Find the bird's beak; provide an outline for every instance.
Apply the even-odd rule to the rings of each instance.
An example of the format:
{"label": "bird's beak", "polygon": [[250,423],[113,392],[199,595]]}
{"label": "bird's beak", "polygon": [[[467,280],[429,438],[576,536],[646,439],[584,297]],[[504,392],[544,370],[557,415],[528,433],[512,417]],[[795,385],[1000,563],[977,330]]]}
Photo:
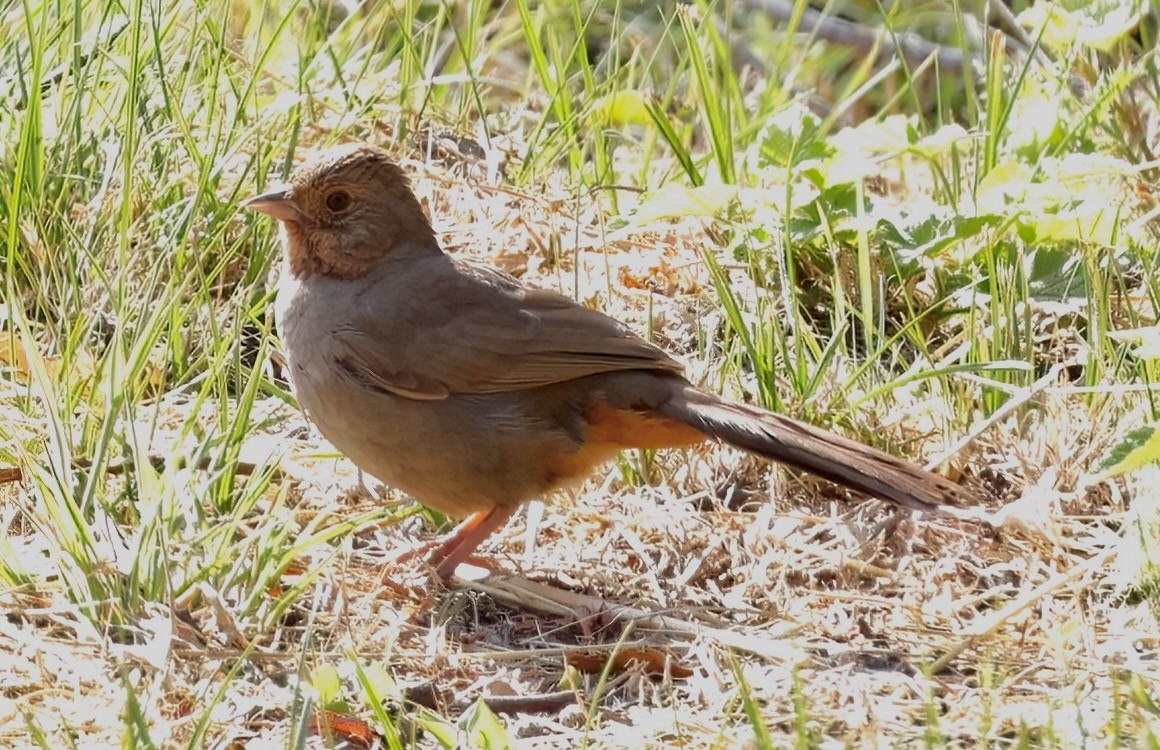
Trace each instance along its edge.
{"label": "bird's beak", "polygon": [[303,215],[291,197],[289,187],[282,187],[253,197],[242,203],[243,207],[263,213],[279,220],[296,222],[303,220]]}

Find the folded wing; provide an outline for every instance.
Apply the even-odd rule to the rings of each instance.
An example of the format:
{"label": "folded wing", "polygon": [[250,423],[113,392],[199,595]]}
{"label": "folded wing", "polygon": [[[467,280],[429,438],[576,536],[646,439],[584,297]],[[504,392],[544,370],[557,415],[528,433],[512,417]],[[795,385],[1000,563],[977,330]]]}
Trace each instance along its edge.
{"label": "folded wing", "polygon": [[[585,307],[558,293],[525,287],[507,274],[483,266],[441,257],[438,269],[422,269],[424,284],[435,287],[423,298],[454,301],[454,305],[414,305],[385,316],[375,305],[392,303],[388,295],[368,296],[352,325],[339,331],[341,367],[364,386],[415,399],[440,399],[452,394],[479,394],[521,390],[564,382],[591,375],[622,370],[652,370],[681,375],[680,364],[612,318]],[[386,320],[392,320],[391,330],[386,330]]]}

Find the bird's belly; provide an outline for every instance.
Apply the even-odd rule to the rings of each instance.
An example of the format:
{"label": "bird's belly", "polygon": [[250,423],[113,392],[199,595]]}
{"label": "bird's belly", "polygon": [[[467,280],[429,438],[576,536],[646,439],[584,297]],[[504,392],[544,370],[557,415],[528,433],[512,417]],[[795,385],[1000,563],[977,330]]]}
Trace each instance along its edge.
{"label": "bird's belly", "polygon": [[421,401],[367,390],[332,371],[320,377],[312,369],[295,368],[294,387],[301,406],[323,435],[362,470],[390,486],[406,492],[424,504],[456,518],[500,505],[514,505],[543,495],[558,487],[586,476],[595,464],[612,454],[605,450],[598,459],[589,445],[581,449],[578,441],[534,414],[527,413],[526,404],[502,394],[456,395],[437,401]]}

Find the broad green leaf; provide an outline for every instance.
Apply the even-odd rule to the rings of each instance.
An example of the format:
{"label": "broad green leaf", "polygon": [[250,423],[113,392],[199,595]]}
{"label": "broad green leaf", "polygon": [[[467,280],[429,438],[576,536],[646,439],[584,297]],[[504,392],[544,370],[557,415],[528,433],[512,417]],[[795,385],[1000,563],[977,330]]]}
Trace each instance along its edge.
{"label": "broad green leaf", "polygon": [[416,711],[418,722],[424,731],[432,735],[441,746],[447,750],[458,747],[458,738],[456,728],[447,719],[424,707],[418,707]]}
{"label": "broad green leaf", "polygon": [[394,679],[381,664],[371,664],[362,669],[363,677],[367,684],[368,699],[371,694],[379,700],[398,700],[402,698],[402,693]]}
{"label": "broad green leaf", "polygon": [[910,146],[910,151],[929,158],[941,155],[956,145],[968,141],[972,136],[961,126],[957,124],[949,124],[941,127],[933,133],[926,136]]}
{"label": "broad green leaf", "polygon": [[483,750],[510,750],[512,745],[505,726],[482,698],[479,698],[465,711],[459,722],[459,727],[467,733],[469,746]]}
{"label": "broad green leaf", "polygon": [[879,219],[876,229],[885,248],[892,253],[899,273],[904,278],[914,274],[921,268],[922,258],[935,258],[951,247],[976,236],[987,228],[999,226],[1002,221],[1001,217],[990,215],[971,217],[960,216],[949,211],[935,213],[917,212],[913,214],[901,214],[891,219]]}
{"label": "broad green leaf", "polygon": [[880,120],[867,120],[855,126],[844,128],[833,135],[828,141],[839,153],[887,154],[899,152],[913,145],[911,119],[902,115],[893,115]]}
{"label": "broad green leaf", "polygon": [[1069,9],[1064,4],[1048,3],[1035,3],[1018,15],[1018,21],[1036,35],[1043,28],[1042,42],[1051,49],[1065,50],[1078,46],[1109,52],[1138,26],[1146,6],[1140,1],[1121,2],[1110,0],[1101,1],[1076,3]]}
{"label": "broad green leaf", "polygon": [[1037,241],[1079,241],[1107,247],[1119,246],[1124,240],[1121,230],[1120,214],[1117,208],[1106,201],[1089,200],[1054,213],[1025,214],[1025,223],[1034,230],[1034,236]]}
{"label": "broad green leaf", "polygon": [[1109,453],[1101,463],[1101,468],[1113,476],[1124,474],[1160,460],[1160,424],[1150,424],[1131,431]]}
{"label": "broad green leaf", "polygon": [[644,97],[638,90],[627,89],[614,92],[602,97],[593,106],[593,117],[599,124],[628,125],[653,125],[653,120]]}
{"label": "broad green leaf", "polygon": [[636,225],[645,224],[664,218],[681,218],[693,216],[714,217],[726,209],[737,194],[737,187],[728,185],[704,185],[697,187],[691,187],[674,183],[669,183],[647,195],[628,218],[628,223]]}
{"label": "broad green leaf", "polygon": [[1068,183],[1071,188],[1078,192],[1087,189],[1104,194],[1107,180],[1126,178],[1133,178],[1139,173],[1139,168],[1123,159],[1109,154],[1091,153],[1070,153],[1057,158],[1045,158],[1039,165],[1044,181]]}
{"label": "broad green leaf", "polygon": [[757,167],[800,167],[808,161],[823,159],[834,153],[834,148],[821,138],[818,130],[820,121],[804,104],[795,103],[769,119],[759,139]]}
{"label": "broad green leaf", "polygon": [[1052,3],[1035,3],[1019,14],[1016,19],[1023,27],[1030,30],[1033,36],[1040,35],[1041,43],[1053,50],[1067,50],[1075,43],[1079,35],[1078,20],[1069,12]]}
{"label": "broad green leaf", "polygon": [[1069,250],[1053,247],[1036,247],[1030,254],[1028,269],[1029,289],[1032,298],[1041,301],[1051,301],[1060,302],[1086,296],[1086,278],[1082,271],[1082,255]]}
{"label": "broad green leaf", "polygon": [[1067,129],[1063,119],[1066,115],[1059,92],[1048,92],[1038,79],[1030,80],[1024,85],[1022,94],[1016,97],[1013,104],[1012,115],[1009,120],[1007,142],[1010,147],[1031,159],[1046,146],[1059,140]]}
{"label": "broad green leaf", "polygon": [[913,130],[907,117],[896,115],[880,121],[868,120],[855,127],[846,128],[833,135],[829,140],[832,151],[820,164],[819,169],[825,186],[857,182],[869,176],[881,174],[883,161],[891,155],[900,153],[909,148],[913,141]]}
{"label": "broad green leaf", "polygon": [[1114,340],[1138,345],[1132,351],[1133,355],[1141,359],[1150,360],[1160,359],[1160,326],[1154,325],[1142,327],[1109,332],[1108,336]]}
{"label": "broad green leaf", "polygon": [[348,712],[349,707],[342,698],[342,680],[336,668],[330,664],[321,664],[311,672],[311,683],[318,695],[319,704],[329,710]]}
{"label": "broad green leaf", "polygon": [[387,711],[387,702],[400,703],[403,696],[394,681],[384,667],[376,664],[363,668],[360,663],[356,654],[348,650],[348,657],[355,669],[358,682],[363,689],[365,705],[369,706],[380,726],[384,746],[392,750],[402,750],[404,744],[396,719]]}
{"label": "broad green leaf", "polygon": [[1012,203],[1021,202],[1032,188],[1034,172],[1033,168],[1024,162],[1013,160],[999,162],[980,180],[976,193],[976,206],[980,213],[993,213],[1007,215],[1018,212],[1011,210]]}

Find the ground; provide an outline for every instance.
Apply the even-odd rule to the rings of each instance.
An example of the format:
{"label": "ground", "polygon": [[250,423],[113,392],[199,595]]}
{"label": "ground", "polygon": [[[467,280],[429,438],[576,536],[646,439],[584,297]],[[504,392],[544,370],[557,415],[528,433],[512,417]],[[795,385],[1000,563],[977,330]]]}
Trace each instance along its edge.
{"label": "ground", "polygon": [[[1048,56],[1096,78],[1081,87],[1046,63],[1025,76],[992,48],[981,91],[933,91],[891,62],[868,84],[870,69],[756,20],[723,44],[694,8],[674,11],[662,45],[649,60],[596,45],[589,21],[650,38],[651,10],[596,5],[585,19],[545,6],[362,9],[336,20],[315,7],[262,12],[212,2],[118,15],[95,1],[68,12],[34,3],[0,12],[0,57],[18,71],[0,126],[0,233],[6,266],[0,386],[0,745],[15,747],[1154,747],[1160,734],[1156,561],[1160,476],[1147,454],[1153,421],[1155,295],[1150,55],[1130,56],[1131,90],[1090,49]],[[929,465],[979,492],[979,504],[949,513],[913,514],[713,444],[686,451],[626,454],[575,489],[530,505],[480,549],[496,570],[466,568],[446,587],[407,552],[438,538],[442,521],[355,470],[299,415],[282,374],[271,304],[279,246],[269,221],[239,208],[312,148],[356,139],[386,146],[408,173],[443,246],[612,314],[675,354],[698,386],[815,423]],[[780,76],[731,75],[727,61],[752,53],[794,61]],[[808,97],[793,86],[815,75]]]}

